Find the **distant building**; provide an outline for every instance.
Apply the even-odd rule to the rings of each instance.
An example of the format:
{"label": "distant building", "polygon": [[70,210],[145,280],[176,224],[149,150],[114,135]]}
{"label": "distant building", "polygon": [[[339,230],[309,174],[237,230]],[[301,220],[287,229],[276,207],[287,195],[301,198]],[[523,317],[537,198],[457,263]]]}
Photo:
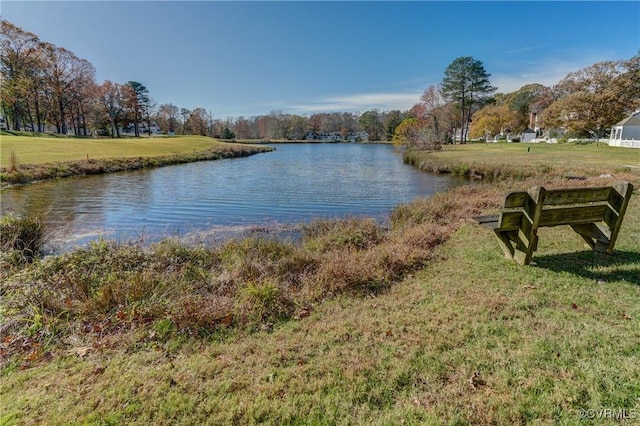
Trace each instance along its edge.
{"label": "distant building", "polygon": [[520,138],[521,142],[528,142],[533,141],[535,138],[536,140],[537,132],[529,128],[528,128],[522,133]]}
{"label": "distant building", "polygon": [[317,132],[308,131],[305,135],[305,140],[312,140],[324,142],[339,142],[343,141],[354,142],[368,141],[369,136],[368,133],[363,131],[359,132],[348,132],[344,138],[340,132],[316,133]]}
{"label": "distant building", "polygon": [[637,112],[621,121],[612,127],[609,141],[609,145],[612,146],[640,148],[640,111]]}
{"label": "distant building", "polygon": [[[145,134],[149,134],[155,135],[162,134],[162,130],[155,122],[151,122],[151,123],[148,129],[146,123],[138,123],[138,130],[141,135]],[[121,133],[129,135],[135,134],[135,127],[134,123],[129,123],[129,125],[121,129]]]}

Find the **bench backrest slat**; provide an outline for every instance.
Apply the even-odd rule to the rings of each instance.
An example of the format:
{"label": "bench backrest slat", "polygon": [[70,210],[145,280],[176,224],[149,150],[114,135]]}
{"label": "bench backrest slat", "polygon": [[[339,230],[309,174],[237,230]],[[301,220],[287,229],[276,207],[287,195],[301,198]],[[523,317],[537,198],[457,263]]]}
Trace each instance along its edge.
{"label": "bench backrest slat", "polygon": [[547,191],[544,201],[545,206],[567,205],[574,204],[583,204],[597,202],[604,202],[609,200],[612,189],[611,187],[601,187],[597,188],[582,188],[560,189]]}
{"label": "bench backrest slat", "polygon": [[568,208],[564,208],[546,209],[541,212],[540,225],[545,227],[554,226],[575,224],[588,223],[594,223],[601,222],[605,216],[605,212],[609,209],[607,205],[601,204],[594,204],[596,205],[583,206]]}

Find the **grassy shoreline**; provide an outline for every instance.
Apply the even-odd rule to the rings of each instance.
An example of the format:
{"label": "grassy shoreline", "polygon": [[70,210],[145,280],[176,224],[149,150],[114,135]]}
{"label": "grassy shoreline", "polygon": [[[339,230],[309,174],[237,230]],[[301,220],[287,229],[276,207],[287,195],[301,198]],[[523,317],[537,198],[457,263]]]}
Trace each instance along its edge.
{"label": "grassy shoreline", "polygon": [[[473,224],[471,216],[497,210],[506,191],[538,184],[550,187],[603,184],[628,179],[640,188],[640,177],[632,171],[603,167],[609,176],[573,166],[569,170],[546,158],[554,172],[513,179],[495,171],[492,184],[482,182],[397,207],[392,214],[392,229],[384,230],[365,220],[316,223],[309,228],[302,247],[265,239],[234,240],[221,247],[189,247],[166,241],[148,253],[130,245],[117,247],[101,241],[95,247],[12,271],[3,270],[2,324],[0,354],[2,361],[0,399],[14,403],[0,405],[0,423],[114,423],[317,424],[588,424],[597,410],[612,409],[627,416],[630,425],[640,414],[637,353],[640,325],[640,199],[635,191],[613,256],[598,255],[584,248],[580,238],[564,227],[544,229],[533,264],[523,268],[504,258],[490,231]],[[451,154],[461,163],[478,163],[478,149],[461,147]],[[511,162],[531,163],[531,157],[514,157]],[[444,166],[449,160],[424,153]],[[584,180],[568,179],[576,173]]]}
{"label": "grassy shoreline", "polygon": [[407,151],[404,155],[404,161],[426,172],[433,173],[449,173],[478,180],[498,180],[513,179],[518,180],[540,176],[578,180],[601,175],[625,173],[640,176],[640,158],[636,149],[621,149],[603,144],[573,144],[490,143],[490,144],[447,145],[442,151],[427,152],[423,151]]}
{"label": "grassy shoreline", "polygon": [[[194,162],[246,156],[271,151],[272,147],[220,142],[210,138],[201,137],[153,138],[114,140],[108,139],[62,138],[13,136],[2,136],[2,166],[0,170],[0,188],[22,185],[44,180],[86,175],[110,173]],[[50,157],[61,161],[49,162]]]}

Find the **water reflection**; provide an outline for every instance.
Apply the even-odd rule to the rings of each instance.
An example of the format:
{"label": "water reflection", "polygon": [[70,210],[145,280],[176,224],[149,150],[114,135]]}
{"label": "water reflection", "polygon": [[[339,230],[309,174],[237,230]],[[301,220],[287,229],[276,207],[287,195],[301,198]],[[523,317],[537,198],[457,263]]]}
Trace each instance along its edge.
{"label": "water reflection", "polygon": [[279,225],[286,228],[287,224],[309,221],[316,217],[344,217],[353,215],[370,216],[384,220],[394,205],[410,201],[418,196],[430,195],[464,183],[461,179],[426,174],[402,163],[401,154],[388,145],[330,144],[277,145],[277,151],[243,158],[185,164],[151,170],[65,179],[2,191],[2,212],[47,212],[61,235],[60,242],[70,245],[80,244],[100,235],[120,240],[143,238],[149,242],[169,236],[228,234],[247,228]]}

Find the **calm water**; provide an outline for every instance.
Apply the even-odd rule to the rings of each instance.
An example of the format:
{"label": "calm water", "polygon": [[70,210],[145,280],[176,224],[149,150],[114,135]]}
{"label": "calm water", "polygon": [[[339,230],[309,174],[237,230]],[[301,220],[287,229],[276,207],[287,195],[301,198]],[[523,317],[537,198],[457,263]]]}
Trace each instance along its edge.
{"label": "calm water", "polygon": [[244,158],[194,163],[150,170],[66,179],[2,191],[2,212],[47,212],[59,235],[57,246],[72,247],[98,237],[120,240],[131,240],[142,238],[146,241],[154,241],[164,237],[214,237],[258,227],[287,228],[283,225],[309,221],[317,217],[330,218],[353,216],[369,216],[384,221],[395,205],[410,201],[419,196],[427,196],[464,183],[451,177],[428,175],[402,163],[401,152],[388,145],[334,144],[278,144],[276,151]]}

